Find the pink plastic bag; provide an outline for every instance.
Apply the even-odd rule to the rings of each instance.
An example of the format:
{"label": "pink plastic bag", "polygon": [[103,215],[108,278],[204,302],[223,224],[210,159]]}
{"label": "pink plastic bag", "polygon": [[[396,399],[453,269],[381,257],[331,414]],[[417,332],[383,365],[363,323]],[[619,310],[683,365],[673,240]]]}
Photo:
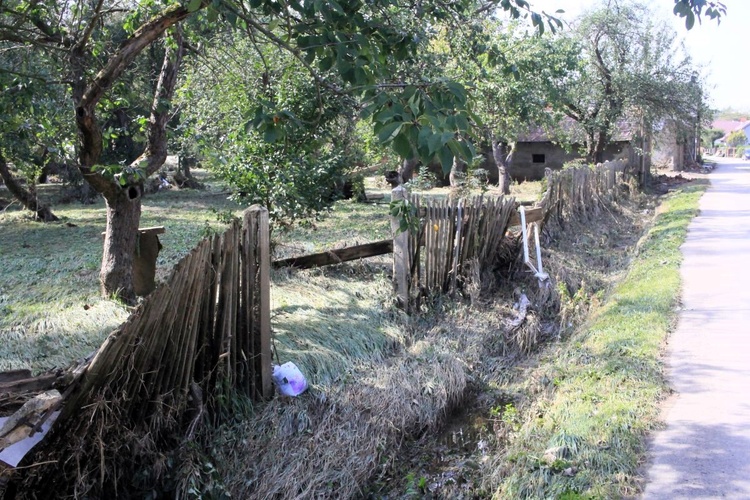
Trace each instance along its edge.
{"label": "pink plastic bag", "polygon": [[287,396],[297,396],[305,391],[308,387],[307,381],[296,365],[290,361],[281,365],[274,365],[272,378],[280,393]]}

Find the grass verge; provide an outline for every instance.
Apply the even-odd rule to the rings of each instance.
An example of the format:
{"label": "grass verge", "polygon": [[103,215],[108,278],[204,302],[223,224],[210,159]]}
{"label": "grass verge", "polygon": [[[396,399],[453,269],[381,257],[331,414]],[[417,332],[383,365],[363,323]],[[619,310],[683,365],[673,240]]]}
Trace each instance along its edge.
{"label": "grass verge", "polygon": [[697,213],[698,201],[706,186],[692,184],[668,196],[662,204],[652,227],[640,242],[638,253],[627,275],[614,289],[602,307],[595,311],[588,323],[566,342],[550,348],[532,377],[542,382],[539,395],[526,410],[527,419],[511,438],[505,453],[496,458],[491,467],[500,485],[494,495],[499,498],[619,498],[634,495],[641,489],[637,471],[644,458],[646,434],[658,426],[659,406],[668,389],[662,372],[661,353],[664,342],[676,319],[675,308],[679,300],[681,255],[679,249],[686,236],[688,224]]}

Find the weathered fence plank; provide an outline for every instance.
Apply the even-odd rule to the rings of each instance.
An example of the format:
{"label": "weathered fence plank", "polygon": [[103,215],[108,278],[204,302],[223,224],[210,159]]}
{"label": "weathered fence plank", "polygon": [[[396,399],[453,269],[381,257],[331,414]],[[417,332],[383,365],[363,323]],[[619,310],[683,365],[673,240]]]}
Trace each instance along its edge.
{"label": "weathered fence plank", "polygon": [[[254,207],[246,212],[242,222],[234,222],[224,234],[204,241],[178,263],[168,281],[150,294],[122,325],[107,338],[68,393],[61,413],[48,437],[34,450],[54,458],[34,472],[46,477],[103,477],[99,488],[112,490],[115,486],[106,482],[116,480],[120,466],[128,469],[136,460],[137,451],[125,444],[136,441],[155,448],[189,435],[204,417],[216,418],[221,404],[217,397],[229,389],[256,399],[272,395],[270,324],[270,260],[268,214],[265,209]],[[66,486],[66,491],[45,490],[41,482],[38,497],[73,492],[77,486]],[[24,381],[9,381],[5,385],[19,387]]]}
{"label": "weathered fence plank", "polygon": [[392,253],[393,249],[393,240],[389,239],[338,249],[334,249],[314,254],[274,261],[272,264],[274,268],[292,267],[302,269],[329,265],[370,257]]}

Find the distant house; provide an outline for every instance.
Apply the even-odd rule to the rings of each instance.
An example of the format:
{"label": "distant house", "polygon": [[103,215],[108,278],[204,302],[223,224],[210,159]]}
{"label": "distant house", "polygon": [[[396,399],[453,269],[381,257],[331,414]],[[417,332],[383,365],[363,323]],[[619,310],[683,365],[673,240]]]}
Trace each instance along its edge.
{"label": "distant house", "polygon": [[[561,169],[566,163],[586,156],[584,134],[579,125],[571,119],[567,118],[561,123],[563,131],[558,135],[553,136],[540,127],[518,137],[509,167],[509,174],[513,180],[538,180],[543,178],[545,169]],[[619,124],[616,132],[604,152],[604,161],[611,160],[617,158],[630,158],[634,152],[631,143],[637,132],[636,126],[624,121]],[[565,143],[567,147],[560,145]]]}
{"label": "distant house", "polygon": [[739,131],[744,131],[746,138],[746,144],[750,142],[750,121],[744,120],[737,121],[735,120],[717,120],[712,123],[712,128],[718,129],[724,131],[724,136],[716,141],[716,144],[721,145],[727,144],[728,137],[732,132]]}

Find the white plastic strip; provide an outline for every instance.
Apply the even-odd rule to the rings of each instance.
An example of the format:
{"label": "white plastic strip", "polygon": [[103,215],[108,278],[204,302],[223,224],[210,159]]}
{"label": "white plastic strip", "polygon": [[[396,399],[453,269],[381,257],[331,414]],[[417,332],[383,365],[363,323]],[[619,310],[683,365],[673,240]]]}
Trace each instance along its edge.
{"label": "white plastic strip", "polygon": [[529,238],[526,221],[525,208],[522,204],[519,208],[519,213],[521,222],[524,257],[524,263],[534,272],[535,276],[541,281],[547,280],[549,276],[543,271],[539,230],[539,226],[537,222],[532,223],[534,226],[534,235],[536,250],[536,268],[530,257],[528,242]]}

